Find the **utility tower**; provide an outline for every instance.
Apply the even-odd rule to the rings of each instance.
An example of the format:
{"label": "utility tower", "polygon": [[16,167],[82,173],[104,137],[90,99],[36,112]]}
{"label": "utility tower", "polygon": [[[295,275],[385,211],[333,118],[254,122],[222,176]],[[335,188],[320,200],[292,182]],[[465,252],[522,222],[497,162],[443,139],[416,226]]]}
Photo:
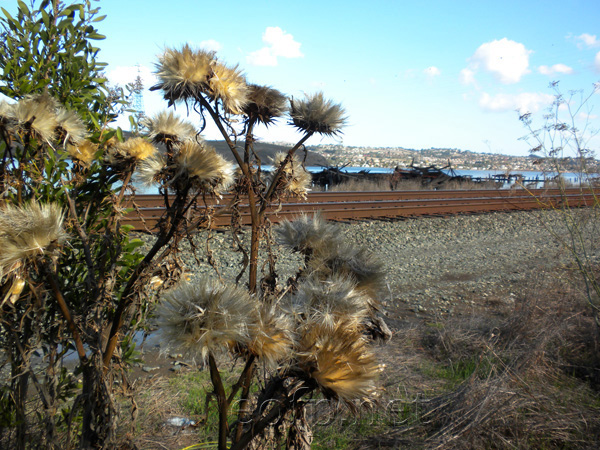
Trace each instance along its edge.
{"label": "utility tower", "polygon": [[132,91],[132,108],[134,111],[133,113],[136,119],[136,122],[139,123],[145,116],[143,98],[143,88],[144,88],[142,79],[140,75],[140,69],[138,64],[138,74],[135,80],[131,85]]}

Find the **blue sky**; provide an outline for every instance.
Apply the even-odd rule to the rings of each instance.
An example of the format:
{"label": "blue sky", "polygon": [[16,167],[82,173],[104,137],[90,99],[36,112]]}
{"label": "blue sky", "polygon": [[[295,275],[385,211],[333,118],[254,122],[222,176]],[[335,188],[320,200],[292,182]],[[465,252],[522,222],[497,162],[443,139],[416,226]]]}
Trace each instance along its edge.
{"label": "blue sky", "polygon": [[[130,1],[102,0],[98,4],[107,18],[97,26],[107,39],[99,42],[101,60],[109,63],[107,74],[112,82],[123,84],[136,78],[138,63],[147,88],[153,84],[152,73],[158,55],[167,47],[179,48],[183,44],[216,49],[220,60],[242,67],[249,82],[269,85],[295,97],[322,90],[327,97],[344,105],[350,121],[338,141],[346,145],[419,148],[446,147],[468,150],[525,155],[529,146],[517,139],[525,133],[515,109],[541,114],[552,100],[549,82],[560,79],[561,90],[583,89],[589,93],[600,76],[600,0],[530,1],[383,1],[301,1],[297,2],[255,1]],[[282,126],[258,132],[264,140],[293,142],[299,136],[283,122]],[[167,107],[158,94],[145,91],[144,96],[146,111],[149,115]],[[597,107],[586,116],[592,125],[599,124],[600,94],[595,94],[590,104]],[[333,140],[313,137],[308,144],[329,143]],[[209,129],[207,138],[218,137]]]}

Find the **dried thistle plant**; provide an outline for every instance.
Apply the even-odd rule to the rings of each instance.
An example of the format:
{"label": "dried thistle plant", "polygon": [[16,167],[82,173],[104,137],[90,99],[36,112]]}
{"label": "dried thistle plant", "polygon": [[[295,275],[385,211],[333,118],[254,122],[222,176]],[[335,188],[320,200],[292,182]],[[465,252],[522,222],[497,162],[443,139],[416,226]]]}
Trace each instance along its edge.
{"label": "dried thistle plant", "polygon": [[197,131],[193,124],[177,116],[171,111],[164,111],[145,119],[144,124],[149,130],[148,136],[152,142],[165,144],[170,143],[180,143],[186,140],[196,139]]}
{"label": "dried thistle plant", "polygon": [[165,171],[167,163],[165,156],[160,151],[156,151],[153,155],[145,159],[137,166],[136,179],[142,184],[148,186],[165,181],[166,176]]}
{"label": "dried thistle plant", "polygon": [[139,137],[134,138],[131,138],[122,143],[117,143],[109,152],[109,161],[117,163],[121,161],[132,161],[137,162],[142,161],[151,156],[158,150],[149,142],[143,138]]}
{"label": "dried thistle plant", "polygon": [[251,121],[256,121],[267,126],[273,123],[277,118],[282,116],[286,113],[288,108],[287,103],[287,97],[277,90],[266,86],[262,86],[251,84],[248,88],[247,102],[244,108],[244,113],[248,116]]}
{"label": "dried thistle plant", "polygon": [[15,126],[14,131],[18,134],[22,134],[32,132],[41,139],[47,142],[53,142],[57,126],[58,125],[56,112],[58,108],[58,103],[51,97],[47,94],[41,94],[39,95],[30,95],[25,97],[15,104],[12,109],[13,116],[15,120]]}
{"label": "dried thistle plant", "polygon": [[208,80],[212,72],[212,67],[214,64],[214,52],[202,50],[195,50],[186,44],[180,50],[168,49],[159,57],[159,61],[156,65],[156,73],[159,83],[152,87],[151,90],[162,89],[165,99],[172,103],[179,100],[194,99],[198,97],[201,93],[205,92],[208,86]]}
{"label": "dried thistle plant", "polygon": [[303,166],[295,154],[289,159],[285,153],[279,153],[274,156],[273,163],[274,167],[278,167],[285,164],[279,183],[281,184],[281,189],[286,193],[304,198],[306,198],[307,194],[310,189],[312,181],[312,176]]}
{"label": "dried thistle plant", "polygon": [[229,67],[224,64],[216,62],[212,67],[213,71],[208,81],[209,88],[206,93],[213,100],[221,100],[226,110],[232,114],[242,114],[247,103],[248,89],[244,76],[237,66]]}
{"label": "dried thistle plant", "polygon": [[362,322],[367,316],[369,312],[369,298],[361,291],[356,288],[356,283],[351,279],[341,274],[335,274],[330,278],[324,280],[313,276],[306,279],[300,285],[298,291],[291,300],[293,311],[311,323],[318,323],[323,327],[333,329],[341,322],[345,322],[347,327],[352,327],[359,330]]}
{"label": "dried thistle plant", "polygon": [[370,297],[372,306],[376,306],[377,299],[385,286],[385,266],[382,260],[364,247],[337,240],[331,245],[319,249],[308,263],[309,273],[316,277],[323,279],[330,277],[336,274],[351,278],[356,284],[356,288],[362,291]]}
{"label": "dried thistle plant", "polygon": [[375,389],[375,382],[382,367],[377,363],[376,358],[362,334],[354,328],[353,324],[339,321],[334,328],[313,322],[309,322],[303,327],[297,350],[298,354],[297,359],[299,368],[316,381],[326,397],[350,402],[351,400],[358,399],[371,395]]}
{"label": "dried thistle plant", "polygon": [[322,92],[311,95],[306,95],[305,99],[301,100],[296,100],[292,98],[290,101],[290,115],[292,119],[292,124],[300,130],[328,135],[336,135],[340,133],[342,128],[346,122],[345,112],[341,105],[325,99]]}
{"label": "dried thistle plant", "polygon": [[336,226],[327,222],[318,212],[313,215],[304,214],[292,221],[285,220],[278,225],[275,229],[277,243],[305,255],[312,255],[315,249],[326,250],[328,246],[336,243],[338,238],[338,231]]}
{"label": "dried thistle plant", "polygon": [[169,346],[183,351],[205,361],[209,354],[215,354],[240,347],[247,347],[250,343],[250,328],[256,324],[257,307],[255,298],[250,296],[247,291],[234,286],[221,285],[207,278],[203,278],[194,284],[184,283],[164,296],[158,310],[159,323]]}
{"label": "dried thistle plant", "polygon": [[58,110],[56,118],[59,137],[61,142],[73,145],[78,145],[84,142],[88,134],[86,126],[77,113],[60,107]]}
{"label": "dried thistle plant", "polygon": [[175,161],[177,168],[176,177],[186,176],[195,183],[195,188],[218,193],[227,190],[233,182],[233,169],[231,164],[216,152],[214,148],[194,141],[186,141],[179,146]]}
{"label": "dried thistle plant", "polygon": [[2,251],[0,255],[0,277],[24,265],[29,261],[41,256],[50,254],[66,240],[67,236],[62,226],[64,217],[62,210],[57,204],[40,204],[33,201],[23,206],[16,206],[8,205],[0,209],[0,247]]}
{"label": "dried thistle plant", "polygon": [[248,345],[248,350],[259,358],[269,368],[274,369],[278,367],[282,361],[290,359],[294,342],[292,328],[293,330],[293,323],[290,317],[277,310],[273,305],[263,304],[258,308],[257,321],[251,328],[251,339]]}
{"label": "dried thistle plant", "polygon": [[93,143],[89,140],[85,140],[78,145],[67,145],[67,151],[71,157],[81,162],[85,166],[89,166],[93,160],[98,149],[98,145]]}

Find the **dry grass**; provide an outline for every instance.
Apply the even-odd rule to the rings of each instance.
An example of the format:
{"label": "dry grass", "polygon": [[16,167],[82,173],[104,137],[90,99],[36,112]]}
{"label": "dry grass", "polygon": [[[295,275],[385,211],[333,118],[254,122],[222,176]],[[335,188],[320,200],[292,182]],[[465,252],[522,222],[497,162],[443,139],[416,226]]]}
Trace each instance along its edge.
{"label": "dry grass", "polygon": [[[597,330],[578,289],[567,279],[573,277],[566,272],[543,274],[513,289],[519,293],[513,306],[488,305],[488,313],[452,317],[447,319],[400,317],[391,320],[395,333],[392,342],[375,350],[387,367],[380,377],[380,398],[376,406],[354,418],[330,406],[319,412],[317,420],[328,414],[335,419],[326,425],[314,424],[315,438],[313,448],[503,449],[595,449],[600,438],[600,362]],[[195,442],[206,442],[211,436],[204,426],[182,430],[164,425],[167,419],[174,416],[199,418],[185,400],[206,375],[187,373],[172,378],[140,381],[138,402],[139,414],[134,430],[128,435],[137,448],[160,449],[181,449]]]}
{"label": "dry grass", "polygon": [[[486,182],[482,183],[450,181],[440,185],[424,184],[419,180],[403,180],[398,183],[395,189],[397,191],[402,191],[443,190],[464,190],[487,189],[496,189],[494,182]],[[332,186],[327,189],[328,192],[343,192],[366,191],[390,191],[390,185],[389,181],[377,181],[352,179],[346,182]],[[326,190],[319,186],[314,186],[313,191],[323,191]]]}
{"label": "dry grass", "polygon": [[530,449],[595,448],[600,437],[600,361],[598,355],[598,333],[578,291],[570,285],[557,279],[555,275],[542,276],[521,293],[514,310],[501,319],[490,317],[453,318],[445,322],[417,326],[421,347],[415,339],[415,327],[409,330],[418,355],[416,368],[414,356],[411,360],[421,391],[435,393],[421,397],[413,393],[419,414],[409,424],[391,427],[379,436],[370,439],[371,448],[394,448],[401,444],[409,448],[448,449]]}

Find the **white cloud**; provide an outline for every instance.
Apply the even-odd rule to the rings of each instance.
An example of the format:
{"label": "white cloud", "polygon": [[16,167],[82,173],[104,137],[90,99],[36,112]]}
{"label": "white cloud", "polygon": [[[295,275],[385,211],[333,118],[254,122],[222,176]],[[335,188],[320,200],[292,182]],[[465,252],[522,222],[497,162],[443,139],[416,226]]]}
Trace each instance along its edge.
{"label": "white cloud", "polygon": [[246,59],[249,64],[256,66],[277,66],[278,62],[277,57],[268,46],[261,49],[256,51],[249,54]]}
{"label": "white cloud", "polygon": [[474,71],[470,69],[466,68],[461,70],[459,77],[460,82],[464,85],[469,85],[473,84],[474,85],[476,84],[474,75],[475,75]]}
{"label": "white cloud", "polygon": [[577,44],[579,48],[586,47],[596,47],[600,46],[600,40],[598,40],[596,35],[591,35],[587,33],[580,34],[582,35],[572,37],[579,43]]}
{"label": "white cloud", "polygon": [[503,94],[497,94],[493,96],[487,93],[483,93],[479,100],[480,107],[484,110],[492,112],[517,111],[521,114],[528,112],[534,113],[546,106],[551,105],[555,97],[549,94],[537,93]]}
{"label": "white cloud", "polygon": [[199,46],[204,49],[210,51],[218,51],[222,49],[222,44],[219,42],[215,40],[211,39],[207,40],[204,40],[199,43]]}
{"label": "white cloud", "polygon": [[600,52],[598,52],[595,57],[594,65],[596,70],[599,72],[600,72]]}
{"label": "white cloud", "polygon": [[574,72],[572,68],[564,64],[559,63],[554,65],[550,66],[543,65],[538,67],[538,73],[545,75],[550,75],[550,76],[558,74],[571,74]]}
{"label": "white cloud", "polygon": [[426,78],[432,79],[436,77],[441,75],[441,73],[440,69],[434,66],[431,66],[423,70],[423,73],[428,77]]}
{"label": "white cloud", "polygon": [[141,65],[139,66],[117,66],[108,71],[106,75],[110,83],[114,85],[118,84],[122,87],[129,83],[133,83],[139,74],[146,90],[153,85],[157,83],[157,78],[150,68]]}
{"label": "white cloud", "polygon": [[300,50],[301,43],[295,41],[292,35],[284,31],[279,27],[267,27],[263,34],[262,39],[266,46],[249,54],[246,59],[249,64],[257,66],[276,66],[278,63],[277,57],[290,58],[299,58],[304,56]]}
{"label": "white cloud", "polygon": [[528,68],[529,64],[529,55],[533,52],[527,49],[523,44],[505,38],[482,44],[475,52],[469,60],[471,69],[474,70],[482,69],[491,73],[503,84],[511,84],[519,82],[524,75],[531,72]]}

